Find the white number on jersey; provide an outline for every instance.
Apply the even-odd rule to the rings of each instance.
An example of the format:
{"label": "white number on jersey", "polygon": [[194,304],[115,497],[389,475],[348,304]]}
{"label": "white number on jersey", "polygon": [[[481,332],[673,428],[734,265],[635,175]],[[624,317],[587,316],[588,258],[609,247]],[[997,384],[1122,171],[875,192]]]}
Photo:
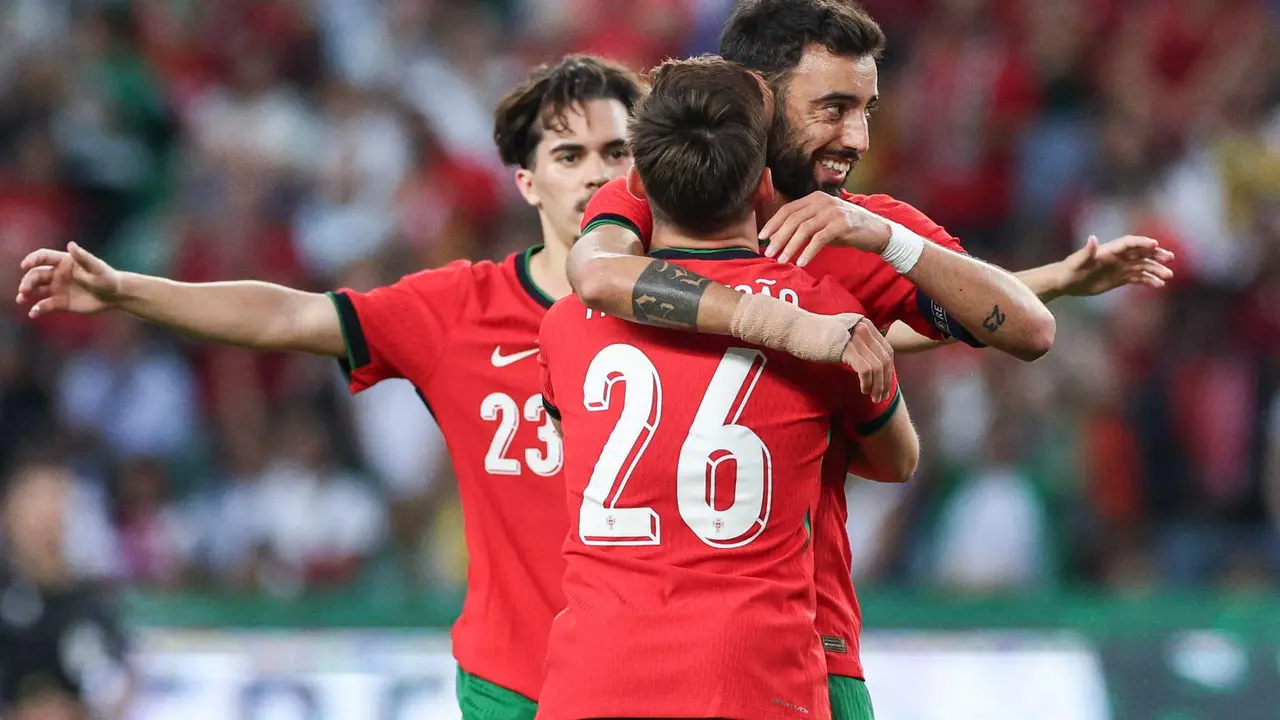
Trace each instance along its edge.
{"label": "white number on jersey", "polygon": [[[772,491],[771,453],[756,433],[737,422],[756,385],[767,359],[755,349],[731,348],[723,356],[705,392],[679,454],[675,487],[680,517],[701,540],[712,547],[741,547],[759,536],[768,522]],[[661,520],[652,507],[627,507],[623,502],[625,487],[661,420],[662,382],[651,360],[635,346],[617,344],[604,348],[591,362],[584,385],[584,405],[589,412],[609,409],[617,382],[626,383],[620,416],[605,445],[585,490],[579,518],[579,536],[586,545],[659,545]],[[731,460],[737,467],[733,502],[726,509],[715,508],[718,475]]]}
{"label": "white number on jersey", "polygon": [[579,517],[580,537],[585,544],[654,545],[660,543],[660,521],[655,511],[647,507],[618,508],[617,504],[632,472],[647,447],[660,419],[662,401],[660,380],[652,363],[637,347],[617,343],[603,349],[590,364],[583,387],[585,408],[589,411],[607,411],[612,401],[612,390],[618,382],[626,383],[621,414],[603,449],[585,489]]}
{"label": "white number on jersey", "polygon": [[[707,389],[680,453],[678,468],[678,505],[681,517],[701,540],[715,547],[736,547],[747,544],[762,532],[768,520],[771,502],[772,478],[771,457],[768,449],[756,433],[737,422],[764,368],[765,358],[757,349],[731,348],[726,351]],[[714,508],[718,468],[729,461],[736,463],[736,485],[733,503],[724,511]]]}
{"label": "white number on jersey", "polygon": [[512,397],[504,393],[495,392],[485,397],[482,402],[480,412],[482,419],[499,423],[485,458],[485,468],[488,473],[498,475],[519,475],[522,471],[520,460],[507,456],[522,416],[526,422],[541,423],[537,430],[538,439],[546,446],[544,450],[529,448],[524,452],[525,463],[531,471],[540,476],[551,476],[560,471],[563,463],[563,449],[562,442],[554,427],[553,420],[545,413],[541,393],[530,396],[523,405],[523,412]]}

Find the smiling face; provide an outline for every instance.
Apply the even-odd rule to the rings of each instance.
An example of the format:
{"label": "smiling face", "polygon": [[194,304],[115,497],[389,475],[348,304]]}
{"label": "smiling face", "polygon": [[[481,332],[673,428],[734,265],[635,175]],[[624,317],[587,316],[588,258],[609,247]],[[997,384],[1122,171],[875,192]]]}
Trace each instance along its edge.
{"label": "smiling face", "polygon": [[869,147],[869,116],[878,103],[878,73],[874,58],[869,56],[853,57],[836,55],[819,46],[809,46],[805,50],[798,65],[777,84],[778,106],[771,141],[769,164],[777,191],[791,198],[799,198],[817,190],[835,195],[842,189],[851,169]]}

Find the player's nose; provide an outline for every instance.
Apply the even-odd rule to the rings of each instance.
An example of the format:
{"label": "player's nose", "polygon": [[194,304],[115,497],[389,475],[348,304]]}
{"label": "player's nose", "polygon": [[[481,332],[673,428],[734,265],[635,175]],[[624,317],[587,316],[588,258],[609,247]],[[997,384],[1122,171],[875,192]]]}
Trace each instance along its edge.
{"label": "player's nose", "polygon": [[869,125],[865,113],[852,113],[850,118],[844,124],[841,136],[841,141],[845,148],[862,153],[866,152],[869,148],[870,139],[869,134]]}
{"label": "player's nose", "polygon": [[584,182],[587,187],[593,189],[597,189],[605,184],[613,177],[610,166],[600,154],[592,154],[589,159],[587,167],[584,168]]}

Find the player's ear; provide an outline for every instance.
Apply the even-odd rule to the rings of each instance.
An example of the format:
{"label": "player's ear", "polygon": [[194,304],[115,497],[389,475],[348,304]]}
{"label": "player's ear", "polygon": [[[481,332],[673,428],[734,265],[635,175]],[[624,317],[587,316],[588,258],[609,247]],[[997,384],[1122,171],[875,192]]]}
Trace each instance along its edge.
{"label": "player's ear", "polygon": [[533,173],[529,168],[522,168],[517,169],[514,177],[517,188],[522,196],[528,204],[536,208],[541,208],[541,203],[533,184]]}
{"label": "player's ear", "polygon": [[766,166],[762,173],[755,193],[753,205],[756,207],[765,207],[770,205],[774,201],[775,193],[775,188],[772,179],[771,170]]}
{"label": "player's ear", "polygon": [[626,186],[628,191],[637,198],[643,200],[647,199],[647,194],[644,189],[642,180],[634,164],[628,171],[626,178]]}

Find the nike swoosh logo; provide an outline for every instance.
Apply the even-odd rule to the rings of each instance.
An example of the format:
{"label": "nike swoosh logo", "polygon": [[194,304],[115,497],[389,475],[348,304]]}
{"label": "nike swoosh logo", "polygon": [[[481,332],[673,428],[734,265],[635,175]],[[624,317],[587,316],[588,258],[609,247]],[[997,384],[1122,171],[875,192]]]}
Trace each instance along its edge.
{"label": "nike swoosh logo", "polygon": [[536,349],[528,350],[505,356],[501,354],[500,347],[496,347],[491,357],[491,362],[494,367],[499,368],[505,367],[525,358],[535,355],[539,351]]}

